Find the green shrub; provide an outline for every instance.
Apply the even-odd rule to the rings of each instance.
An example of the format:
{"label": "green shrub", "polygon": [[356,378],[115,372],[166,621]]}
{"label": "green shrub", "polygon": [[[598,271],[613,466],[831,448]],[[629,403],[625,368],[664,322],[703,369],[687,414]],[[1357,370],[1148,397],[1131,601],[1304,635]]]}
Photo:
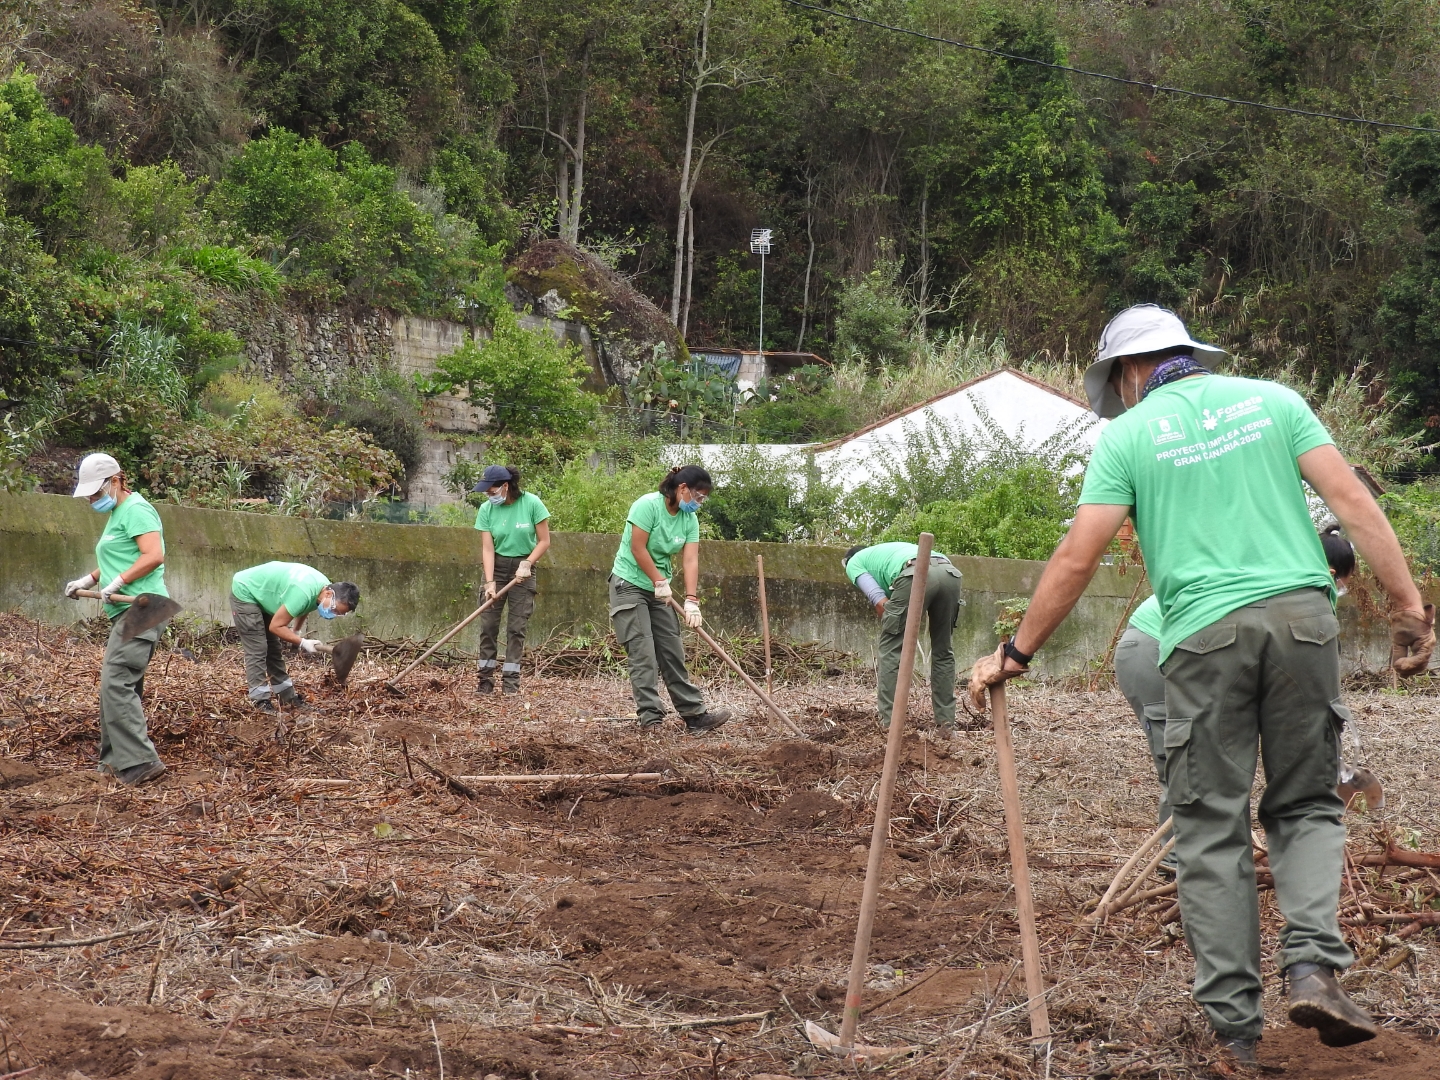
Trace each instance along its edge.
{"label": "green shrub", "polygon": [[1440,482],[1429,480],[1393,489],[1380,497],[1380,502],[1414,571],[1427,574],[1440,573]]}
{"label": "green shrub", "polygon": [[[835,323],[835,346],[837,354],[847,359],[862,359],[874,367],[910,362],[915,351],[914,332],[918,316],[900,284],[901,263],[892,257],[881,257],[869,272],[849,280],[842,287],[838,296]],[[894,248],[886,244],[886,252]]]}
{"label": "green shrub", "polygon": [[[736,389],[734,382],[703,361],[675,361],[667,355],[663,358],[655,357],[641,366],[628,388],[632,407],[659,414],[674,413],[699,421],[729,420],[734,413]],[[682,430],[682,438],[689,433]]]}
{"label": "green shrub", "polygon": [[578,349],[572,343],[558,341],[548,330],[531,331],[523,328],[514,312],[507,308],[496,313],[491,339],[483,342],[467,341],[460,349],[436,361],[436,374],[416,377],[417,388],[426,396],[463,390],[470,402],[488,411],[490,428],[498,433],[520,435],[552,433],[572,437],[585,431],[596,415],[599,399],[582,386],[590,371]]}
{"label": "green shrub", "polygon": [[630,504],[640,496],[656,490],[668,469],[658,464],[640,464],[613,470],[598,468],[581,459],[568,461],[557,476],[528,486],[537,492],[551,512],[551,528],[557,531],[577,532],[622,533]]}
{"label": "green shrub", "polygon": [[280,274],[271,264],[249,256],[234,247],[217,245],[205,245],[195,248],[177,250],[171,257],[177,264],[192,267],[200,278],[236,292],[254,291],[275,297],[279,292],[282,280]]}
{"label": "green shrub", "polygon": [[850,411],[834,392],[834,381],[829,371],[817,365],[806,365],[782,376],[760,383],[750,401],[738,412],[737,421],[740,426],[752,430],[761,442],[824,440],[845,434],[859,426],[851,422]]}

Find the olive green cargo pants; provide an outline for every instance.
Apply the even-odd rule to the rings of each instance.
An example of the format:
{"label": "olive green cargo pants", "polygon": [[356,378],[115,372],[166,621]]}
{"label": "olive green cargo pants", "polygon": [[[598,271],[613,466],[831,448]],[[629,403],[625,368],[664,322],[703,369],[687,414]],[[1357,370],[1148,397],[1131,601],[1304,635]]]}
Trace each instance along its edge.
{"label": "olive green cargo pants", "polygon": [[1158,667],[1159,641],[1134,627],[1128,627],[1117,644],[1113,663],[1117,682],[1145,733],[1160,785],[1157,824],[1162,824],[1173,814],[1164,786],[1165,766],[1165,679]]}
{"label": "olive green cargo pants", "polygon": [[640,724],[647,727],[660,724],[667,712],[656,685],[661,676],[680,717],[689,720],[706,712],[701,692],[688,678],[678,615],[665,601],[612,574],[609,580],[609,609],[617,638],[627,651],[630,679]]}
{"label": "olive green cargo pants", "polygon": [[120,639],[123,614],[114,616],[102,663],[99,699],[99,723],[100,729],[99,762],[102,769],[117,773],[133,766],[160,760],[159,755],[149,736],[141,699],[145,672],[160,634],[161,627],[151,628],[127,642]]}
{"label": "olive green cargo pants", "polygon": [[[953,728],[956,722],[955,669],[952,640],[961,604],[961,572],[945,559],[933,558],[927,578],[924,605],[929,622],[931,649],[930,677],[935,725],[942,728]],[[893,708],[905,627],[915,569],[912,562],[905,567],[892,585],[881,627],[877,656],[877,704],[880,726],[888,730]]]}
{"label": "olive green cargo pants", "polygon": [[[479,670],[481,679],[492,685],[497,662],[498,642],[502,608],[506,613],[506,642],[505,659],[502,670],[502,685],[508,693],[518,692],[525,640],[529,621],[534,612],[536,595],[535,576],[530,577],[518,583],[495,604],[480,616],[479,649]],[[494,559],[495,584],[498,591],[513,580],[515,571],[522,558],[497,555]]]}
{"label": "olive green cargo pants", "polygon": [[287,704],[294,704],[298,697],[288,672],[282,641],[269,627],[275,613],[265,612],[259,605],[240,600],[232,594],[230,600],[233,623],[241,642],[248,688],[248,698],[253,704],[268,701],[273,697]]}
{"label": "olive green cargo pants", "polygon": [[1338,623],[1326,592],[1305,588],[1242,607],[1179,643],[1163,666],[1166,687],[1165,784],[1174,813],[1180,906],[1187,938],[1196,961],[1194,994],[1215,1030],[1224,1037],[1254,1038],[1262,1032],[1260,929],[1251,842],[1250,795],[1260,746],[1267,784],[1259,805],[1280,910],[1285,920],[1275,965],[1281,970],[1303,961],[1343,970],[1355,959],[1340,934],[1337,913],[1345,834],[1341,802],[1335,791],[1341,727],[1350,714],[1339,701]]}

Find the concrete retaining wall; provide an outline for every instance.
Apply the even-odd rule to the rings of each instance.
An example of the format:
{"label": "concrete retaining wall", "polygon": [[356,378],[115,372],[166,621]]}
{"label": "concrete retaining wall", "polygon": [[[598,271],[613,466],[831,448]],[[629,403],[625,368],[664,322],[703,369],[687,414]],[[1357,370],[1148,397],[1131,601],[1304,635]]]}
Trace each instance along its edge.
{"label": "concrete retaining wall", "polygon": [[[336,580],[354,580],[363,592],[357,616],[308,628],[335,638],[359,629],[381,637],[422,639],[436,635],[474,609],[480,562],[480,538],[473,529],[342,522],[216,511],[160,504],[167,548],[166,580],[170,591],[191,618],[228,623],[230,576],[237,570],[272,559],[310,563]],[[732,632],[757,632],[758,608],[755,555],[764,554],[772,633],[795,641],[818,641],[872,659],[877,624],[872,610],[840,571],[840,549],[816,546],[706,542],[700,552],[707,623]],[[97,614],[98,602],[64,600],[62,586],[94,566],[93,547],[105,520],[82,501],[60,495],[0,495],[0,610],[15,610],[56,626]],[[607,625],[606,580],[619,540],[614,535],[559,533],[537,572],[540,595],[530,637],[535,642],[557,631]],[[1077,672],[1105,652],[1135,585],[1136,577],[1105,566],[1037,661],[1040,670],[1052,674]],[[1031,594],[1045,564],[1039,562],[958,557],[967,602],[954,638],[961,667],[995,645],[993,625],[1002,601]],[[1383,666],[1387,654],[1383,620],[1365,619],[1348,597],[1341,606],[1347,668]],[[459,639],[462,649],[474,649],[473,626]]]}

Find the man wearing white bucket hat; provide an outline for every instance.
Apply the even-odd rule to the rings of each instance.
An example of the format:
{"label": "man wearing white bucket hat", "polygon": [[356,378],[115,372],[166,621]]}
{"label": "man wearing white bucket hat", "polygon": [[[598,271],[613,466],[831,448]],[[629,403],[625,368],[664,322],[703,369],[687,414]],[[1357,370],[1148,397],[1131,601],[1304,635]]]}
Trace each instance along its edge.
{"label": "man wearing white bucket hat", "polygon": [[1301,397],[1278,383],[1210,374],[1224,351],[1193,340],[1175,313],[1141,304],[1117,315],[1106,328],[1084,382],[1093,410],[1113,420],[1096,442],[1073,525],[1050,560],[1014,638],[976,662],[970,686],[972,702],[983,709],[986,688],[1020,674],[1074,605],[1126,516],[1133,516],[1161,613],[1159,659],[1165,679],[1165,787],[1173,808],[1181,914],[1196,964],[1194,994],[1223,1046],[1241,1062],[1253,1062],[1262,1026],[1260,931],[1252,858],[1249,799],[1260,749],[1268,782],[1259,806],[1284,924],[1276,964],[1289,982],[1290,1021],[1316,1029],[1326,1046],[1343,1046],[1375,1037],[1377,1026],[1343,993],[1334,976],[1354,960],[1339,931],[1337,909],[1344,843],[1341,801],[1335,793],[1339,729],[1350,714],[1339,700],[1338,630],[1332,581],[1301,485],[1302,477],[1325,500],[1391,598],[1392,664],[1401,676],[1425,671],[1435,642],[1433,609],[1422,600],[1388,521]]}
{"label": "man wearing white bucket hat", "polygon": [[112,624],[102,663],[100,682],[100,768],[130,787],[158,779],[165,771],[148,731],[141,699],[144,676],[160,633],[160,626],[152,627],[125,641],[122,632],[124,605],[109,602],[110,595],[168,594],[164,581],[164,545],[161,521],[156,510],[143,496],[129,489],[120,465],[111,455],[99,453],[84,457],[79,467],[74,497],[87,499],[92,509],[108,516],[95,550],[98,568],[66,585],[63,593],[69,598],[100,583],[104,609]]}

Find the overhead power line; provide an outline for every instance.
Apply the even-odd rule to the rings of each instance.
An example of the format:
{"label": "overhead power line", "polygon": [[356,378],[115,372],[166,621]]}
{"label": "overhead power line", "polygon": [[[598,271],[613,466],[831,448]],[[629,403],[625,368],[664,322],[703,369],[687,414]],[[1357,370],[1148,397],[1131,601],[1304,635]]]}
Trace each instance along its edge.
{"label": "overhead power line", "polygon": [[1360,117],[1310,110],[1200,92],[1055,63],[884,23],[857,15],[795,0],[783,0],[792,6],[896,33],[944,44],[1017,62],[1082,76],[1143,88],[1155,93],[1163,93],[1289,114],[1390,129],[1440,134],[1440,128],[1385,122]]}

